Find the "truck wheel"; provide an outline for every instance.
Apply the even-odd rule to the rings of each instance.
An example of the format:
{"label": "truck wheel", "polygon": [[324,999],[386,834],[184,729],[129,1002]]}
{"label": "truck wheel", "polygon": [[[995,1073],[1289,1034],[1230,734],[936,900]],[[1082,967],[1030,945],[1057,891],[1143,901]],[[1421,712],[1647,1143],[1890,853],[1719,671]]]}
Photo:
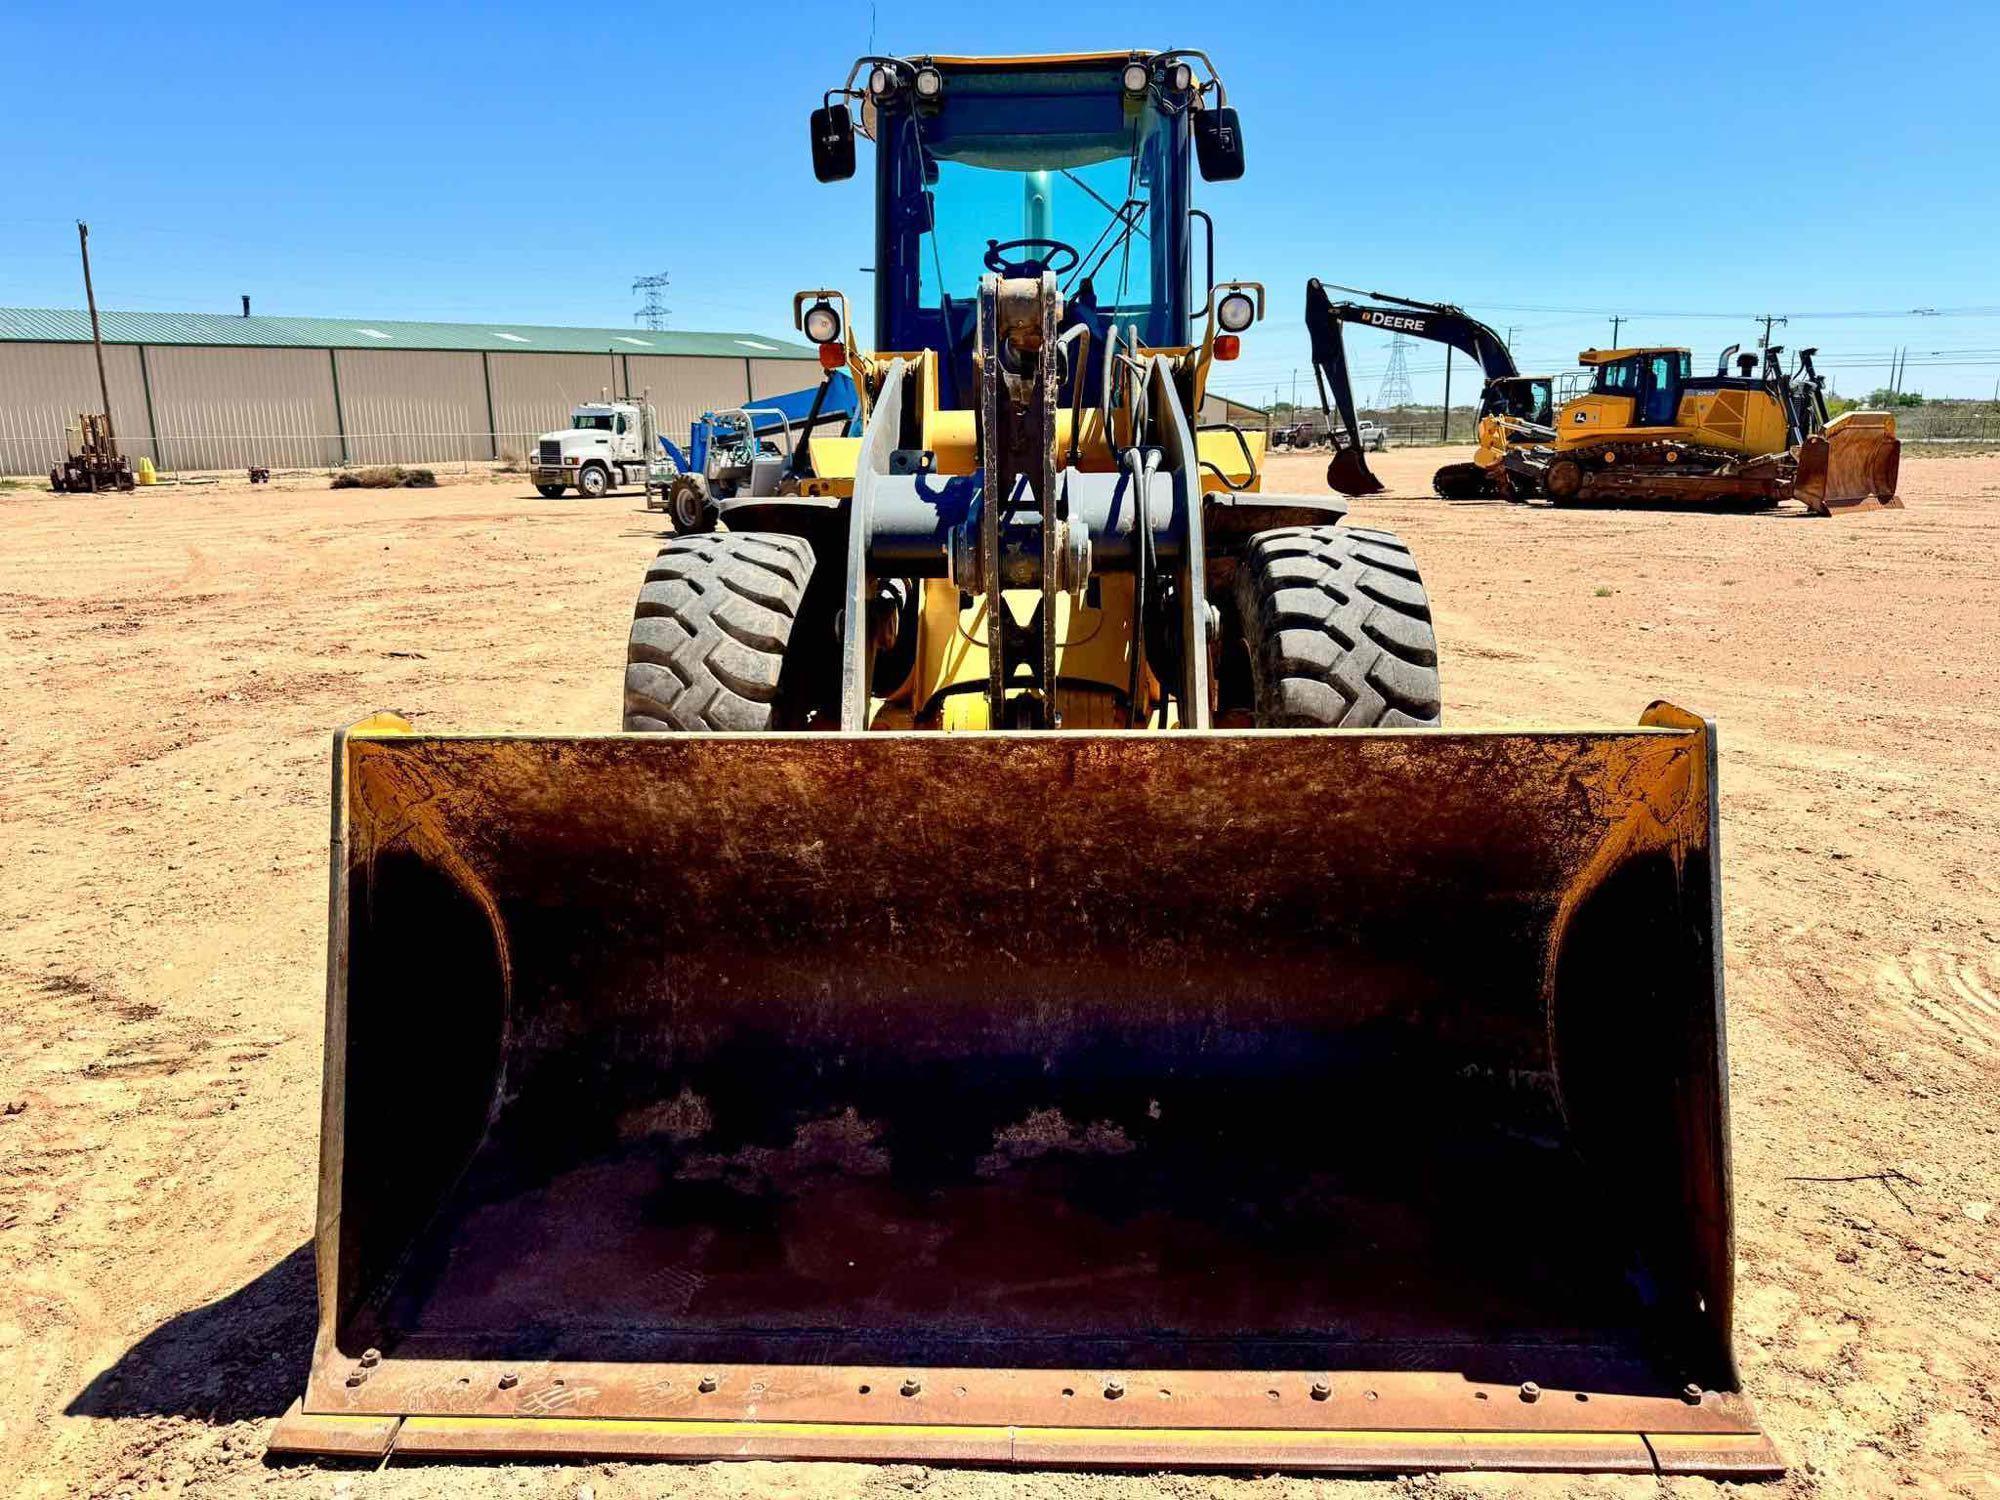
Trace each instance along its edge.
{"label": "truck wheel", "polygon": [[792,632],[815,563],[812,548],[804,539],[776,533],[737,532],[673,537],[648,568],[631,627],[624,690],[624,729],[639,732],[757,731],[789,727],[779,696]]}
{"label": "truck wheel", "polygon": [[580,470],[577,483],[580,494],[586,499],[598,499],[608,493],[611,487],[609,472],[600,465],[587,465]]}
{"label": "truck wheel", "polygon": [[568,487],[563,484],[552,484],[538,483],[535,487],[541,496],[551,499],[560,498]]}
{"label": "truck wheel", "polygon": [[1276,528],[1253,536],[1236,579],[1236,603],[1248,653],[1257,727],[1436,727],[1442,720],[1435,637],[1427,597],[1410,551],[1391,531],[1341,526]]}

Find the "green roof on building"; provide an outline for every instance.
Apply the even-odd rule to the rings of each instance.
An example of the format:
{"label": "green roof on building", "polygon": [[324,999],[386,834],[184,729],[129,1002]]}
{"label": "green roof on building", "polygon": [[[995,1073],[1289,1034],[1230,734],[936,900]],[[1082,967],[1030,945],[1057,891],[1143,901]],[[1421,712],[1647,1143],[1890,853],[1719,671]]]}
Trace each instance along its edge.
{"label": "green roof on building", "polygon": [[[708,357],[812,359],[816,351],[804,344],[744,333],[506,324],[100,311],[103,340],[113,344],[420,350],[643,354]],[[90,342],[90,318],[83,309],[0,308],[0,342]]]}

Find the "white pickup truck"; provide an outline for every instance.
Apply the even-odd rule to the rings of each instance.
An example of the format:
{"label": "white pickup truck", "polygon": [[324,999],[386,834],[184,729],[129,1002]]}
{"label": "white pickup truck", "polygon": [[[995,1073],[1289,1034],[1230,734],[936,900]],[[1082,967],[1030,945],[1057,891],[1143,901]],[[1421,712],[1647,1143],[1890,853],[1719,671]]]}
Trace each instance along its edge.
{"label": "white pickup truck", "polygon": [[[1366,451],[1382,452],[1387,449],[1387,431],[1380,423],[1367,419],[1360,419],[1357,424],[1361,448]],[[1345,448],[1349,441],[1347,434],[1337,423],[1333,430],[1336,448]]]}
{"label": "white pickup truck", "polygon": [[661,464],[656,417],[651,407],[635,401],[611,400],[575,405],[567,429],[540,434],[529,461],[529,475],[541,495],[553,499],[573,488],[586,498],[599,498],[620,485],[644,485],[650,465],[657,469]]}

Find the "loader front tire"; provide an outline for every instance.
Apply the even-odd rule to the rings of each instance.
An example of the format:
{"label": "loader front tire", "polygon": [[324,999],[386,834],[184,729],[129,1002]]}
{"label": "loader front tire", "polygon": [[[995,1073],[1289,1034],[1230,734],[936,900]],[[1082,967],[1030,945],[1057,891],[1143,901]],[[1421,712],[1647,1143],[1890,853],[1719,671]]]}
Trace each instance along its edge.
{"label": "loader front tire", "polygon": [[1247,650],[1256,727],[1436,727],[1442,719],[1435,636],[1427,597],[1410,550],[1389,530],[1340,526],[1278,528],[1255,535],[1237,573],[1235,600]]}
{"label": "loader front tire", "polygon": [[794,627],[815,563],[810,543],[789,535],[755,532],[719,532],[672,537],[648,568],[631,627],[624,687],[623,728],[639,732],[760,731],[790,727],[784,702],[785,666]]}

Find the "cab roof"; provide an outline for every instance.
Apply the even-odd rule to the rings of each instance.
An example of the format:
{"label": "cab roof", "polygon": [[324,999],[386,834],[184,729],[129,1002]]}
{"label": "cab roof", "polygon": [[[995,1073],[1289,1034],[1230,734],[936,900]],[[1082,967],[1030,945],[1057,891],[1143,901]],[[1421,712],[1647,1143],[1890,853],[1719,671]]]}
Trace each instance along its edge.
{"label": "cab roof", "polygon": [[1122,63],[1134,59],[1146,60],[1158,54],[1153,49],[1126,49],[1112,51],[986,56],[930,55],[903,59],[913,64],[927,62],[942,68],[961,70],[998,69],[1014,69],[1044,65],[1055,66],[1083,63]]}
{"label": "cab roof", "polygon": [[1640,355],[1657,354],[1690,354],[1685,347],[1665,346],[1645,346],[1606,350],[1590,349],[1582,351],[1578,357],[1580,363],[1587,366],[1604,365]]}

